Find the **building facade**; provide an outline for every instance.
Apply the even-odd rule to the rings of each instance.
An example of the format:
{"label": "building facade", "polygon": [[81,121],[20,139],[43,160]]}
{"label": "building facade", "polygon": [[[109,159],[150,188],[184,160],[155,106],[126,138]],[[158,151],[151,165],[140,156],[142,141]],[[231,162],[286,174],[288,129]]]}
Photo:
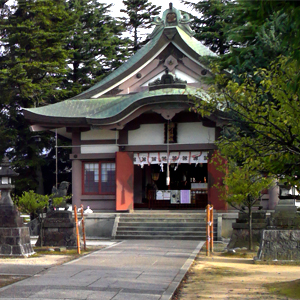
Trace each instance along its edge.
{"label": "building facade", "polygon": [[209,203],[219,210],[226,210],[226,204],[220,197],[218,191],[214,186],[220,180],[221,176],[211,158],[216,151],[215,142],[220,133],[222,121],[219,115],[203,118],[192,110],[194,102],[192,95],[200,101],[208,100],[206,77],[212,76],[204,58],[216,55],[194,38],[188,15],[182,15],[171,3],[169,8],[163,13],[162,17],[154,19],[155,26],[148,43],[119,68],[95,85],[77,96],[59,103],[31,109],[24,109],[24,115],[30,122],[32,131],[51,130],[56,129],[59,134],[72,140],[72,184],[73,204],[89,206],[94,210],[105,210],[128,211],[139,208],[154,209],[203,209]]}

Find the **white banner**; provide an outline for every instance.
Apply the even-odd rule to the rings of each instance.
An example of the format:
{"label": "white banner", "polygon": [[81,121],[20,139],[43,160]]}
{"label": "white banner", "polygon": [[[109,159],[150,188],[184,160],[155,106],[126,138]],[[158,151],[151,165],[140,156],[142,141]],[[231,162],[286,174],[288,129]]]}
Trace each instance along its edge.
{"label": "white banner", "polygon": [[[169,164],[177,164],[177,165],[182,163],[186,164],[190,164],[207,163],[207,158],[208,152],[194,151],[181,151],[183,152],[177,151],[179,152],[170,152],[169,157]],[[142,167],[145,165],[158,164],[160,165],[167,164],[168,160],[168,156],[167,152],[153,152],[149,153],[134,153],[134,165],[139,165]]]}

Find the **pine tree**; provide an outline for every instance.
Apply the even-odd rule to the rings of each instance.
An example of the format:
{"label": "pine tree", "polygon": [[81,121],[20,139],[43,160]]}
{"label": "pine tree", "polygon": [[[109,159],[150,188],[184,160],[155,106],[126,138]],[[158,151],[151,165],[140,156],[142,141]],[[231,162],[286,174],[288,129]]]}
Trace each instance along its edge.
{"label": "pine tree", "polygon": [[195,38],[203,42],[207,46],[214,52],[218,54],[222,55],[228,52],[232,42],[227,40],[226,27],[232,20],[232,15],[229,6],[231,6],[232,1],[228,0],[206,0],[196,3],[185,1],[181,1],[186,5],[192,8],[197,14],[191,14],[194,20],[191,25],[192,28],[195,32]]}
{"label": "pine tree", "polygon": [[268,68],[271,62],[275,60],[281,55],[290,55],[295,48],[299,49],[298,43],[295,43],[296,34],[299,35],[299,21],[296,16],[300,6],[296,1],[271,1],[253,0],[245,1],[241,0],[230,6],[232,21],[226,25],[227,39],[234,42],[234,46],[230,48],[230,53],[222,58],[221,66],[224,68],[230,68],[237,77],[241,74],[246,73],[253,73],[254,68]]}
{"label": "pine tree", "polygon": [[127,57],[127,52],[126,48],[128,39],[122,38],[124,27],[109,14],[112,5],[108,5],[100,3],[96,0],[70,0],[68,3],[70,11],[74,13],[75,26],[69,33],[67,41],[66,50],[73,52],[68,61],[68,65],[71,66],[64,84],[64,88],[68,89],[72,96],[89,87],[122,63]]}
{"label": "pine tree", "polygon": [[154,17],[160,14],[161,6],[156,6],[147,0],[123,0],[123,4],[125,5],[125,9],[119,10],[127,15],[119,19],[122,20],[123,24],[126,28],[132,35],[132,40],[130,49],[134,54],[147,40],[142,38],[142,33],[141,35],[140,29],[146,29],[151,27],[151,22]]}
{"label": "pine tree", "polygon": [[39,184],[38,174],[43,163],[43,152],[47,152],[50,147],[48,137],[41,134],[42,141],[37,143],[34,137],[36,133],[30,132],[28,123],[24,119],[21,108],[38,106],[47,103],[54,102],[64,96],[64,90],[58,89],[67,71],[67,63],[68,51],[64,49],[67,35],[73,23],[72,16],[68,10],[64,0],[19,0],[11,9],[12,13],[2,18],[0,24],[2,39],[2,50],[0,64],[0,88],[2,92],[0,106],[0,137],[2,142],[0,148],[0,157],[6,152],[15,165],[20,175],[17,179],[18,183],[16,185],[18,193],[31,189],[36,189]]}

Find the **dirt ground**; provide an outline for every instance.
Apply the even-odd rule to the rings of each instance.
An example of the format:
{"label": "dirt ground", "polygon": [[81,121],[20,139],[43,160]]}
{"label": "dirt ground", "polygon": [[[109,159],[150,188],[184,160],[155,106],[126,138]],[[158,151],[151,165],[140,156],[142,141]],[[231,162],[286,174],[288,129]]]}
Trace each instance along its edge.
{"label": "dirt ground", "polygon": [[287,265],[264,265],[254,264],[253,259],[247,258],[224,257],[221,252],[216,252],[211,257],[207,257],[205,252],[201,251],[190,270],[171,300],[212,299],[240,300],[253,299],[296,299],[270,294],[263,284],[270,283],[292,281],[300,279],[300,265],[295,266]]}
{"label": "dirt ground", "polygon": [[32,265],[46,265],[44,266],[58,265],[68,261],[73,258],[69,256],[71,255],[53,255],[49,254],[51,255],[42,255],[38,257],[18,258],[0,258],[0,266],[2,263],[9,264],[13,264]]}
{"label": "dirt ground", "polygon": [[[69,255],[42,255],[37,257],[19,258],[0,258],[0,267],[2,265],[1,264],[26,265],[30,266],[31,265],[41,265],[47,267],[62,264],[72,259],[73,259],[73,257]],[[7,275],[0,274],[0,287],[2,287],[24,279],[28,277],[29,276]]]}

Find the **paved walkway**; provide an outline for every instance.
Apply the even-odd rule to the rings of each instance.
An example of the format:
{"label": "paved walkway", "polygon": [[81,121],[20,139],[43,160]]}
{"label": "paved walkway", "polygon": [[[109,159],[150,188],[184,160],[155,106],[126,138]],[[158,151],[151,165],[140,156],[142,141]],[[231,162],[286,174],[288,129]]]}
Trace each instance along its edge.
{"label": "paved walkway", "polygon": [[204,242],[194,241],[159,240],[127,240],[98,251],[94,252],[89,255],[59,266],[52,267],[27,279],[0,289],[0,299],[8,299],[21,300],[26,299],[37,300],[41,299],[45,300],[60,299],[115,300],[165,300],[170,299],[173,293],[201,248]]}

